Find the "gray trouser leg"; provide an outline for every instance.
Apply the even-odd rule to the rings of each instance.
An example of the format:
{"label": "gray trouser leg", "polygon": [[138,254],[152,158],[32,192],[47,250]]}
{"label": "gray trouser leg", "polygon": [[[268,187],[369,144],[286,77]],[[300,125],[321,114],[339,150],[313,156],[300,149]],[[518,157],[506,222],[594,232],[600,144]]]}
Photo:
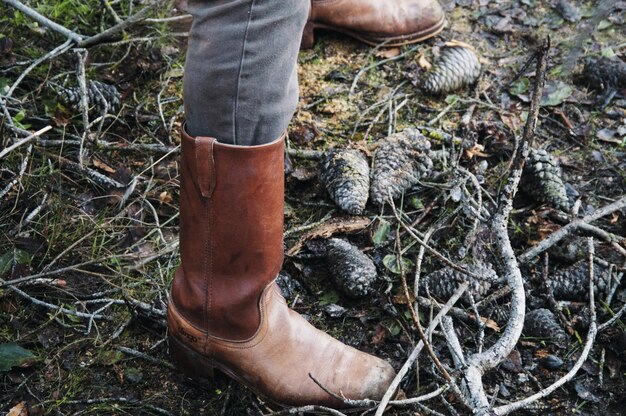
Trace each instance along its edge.
{"label": "gray trouser leg", "polygon": [[302,34],[309,10],[311,0],[189,0],[189,11],[195,18],[190,32],[184,79],[184,102],[188,133],[193,136],[199,135],[215,137],[220,142],[247,146],[268,143],[278,138],[287,127],[297,105],[298,93],[296,62]]}

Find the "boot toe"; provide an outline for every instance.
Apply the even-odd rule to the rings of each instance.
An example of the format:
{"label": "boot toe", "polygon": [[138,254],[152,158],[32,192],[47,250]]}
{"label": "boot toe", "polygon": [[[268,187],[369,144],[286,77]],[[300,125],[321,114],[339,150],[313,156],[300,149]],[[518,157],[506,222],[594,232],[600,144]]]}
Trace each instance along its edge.
{"label": "boot toe", "polygon": [[363,390],[361,394],[362,398],[366,398],[379,401],[383,397],[396,375],[396,372],[390,364],[383,360],[377,359],[377,361],[369,373],[367,378],[363,380]]}

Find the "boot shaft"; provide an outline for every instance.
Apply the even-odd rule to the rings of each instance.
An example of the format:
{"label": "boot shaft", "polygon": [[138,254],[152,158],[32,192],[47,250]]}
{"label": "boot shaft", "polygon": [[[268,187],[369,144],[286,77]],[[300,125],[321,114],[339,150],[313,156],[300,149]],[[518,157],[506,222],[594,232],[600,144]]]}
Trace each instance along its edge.
{"label": "boot shaft", "polygon": [[276,277],[282,265],[283,253],[282,243],[284,194],[284,137],[265,145],[244,147],[222,144],[209,137],[192,137],[183,131],[181,144],[180,233],[181,265],[175,276],[171,293],[173,302],[189,323],[217,337],[233,340],[247,339],[256,332],[260,320],[258,302],[263,289]]}

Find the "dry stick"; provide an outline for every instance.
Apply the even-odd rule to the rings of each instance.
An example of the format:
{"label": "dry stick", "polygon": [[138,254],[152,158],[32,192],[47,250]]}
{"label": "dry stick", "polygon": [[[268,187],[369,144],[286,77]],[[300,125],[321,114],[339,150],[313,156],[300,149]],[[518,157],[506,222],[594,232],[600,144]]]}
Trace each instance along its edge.
{"label": "dry stick", "polygon": [[[48,309],[60,312],[64,314],[75,316],[82,318],[101,320],[112,320],[111,317],[98,314],[90,314],[68,309],[63,307],[45,302],[35,298],[31,296],[14,286],[9,285],[10,289],[21,297],[31,302],[36,305],[41,306]],[[8,283],[3,280],[4,279],[0,279],[0,285],[4,286]]]}
{"label": "dry stick", "polygon": [[89,405],[93,404],[116,403],[122,403],[132,405],[136,405],[147,408],[157,413],[168,416],[173,415],[169,411],[153,405],[145,403],[143,400],[133,398],[119,397],[114,398],[102,398],[78,400],[74,400],[64,401],[63,404],[70,405]]}
{"label": "dry stick", "polygon": [[77,47],[86,48],[104,42],[112,36],[143,20],[147,14],[163,3],[163,0],[158,0],[145,7],[140,11],[118,24],[98,34],[77,42]]}
{"label": "dry stick", "polygon": [[122,346],[118,346],[117,350],[123,353],[134,357],[139,358],[154,364],[165,367],[172,370],[177,370],[176,366],[168,361],[158,359],[149,355],[134,349]]}
{"label": "dry stick", "polygon": [[36,138],[42,134],[53,128],[49,125],[22,139],[10,146],[9,146],[0,152],[0,159],[1,159],[13,150],[27,143]]}
{"label": "dry stick", "polygon": [[23,159],[21,164],[19,173],[0,191],[0,199],[4,197],[20,180],[21,177],[27,169],[30,158],[32,151],[33,146],[29,145],[26,151],[26,154]]}
{"label": "dry stick", "polygon": [[611,318],[606,322],[598,327],[598,331],[602,331],[611,325],[616,321],[621,318],[621,317],[626,311],[626,304],[624,304],[618,312]]}
{"label": "dry stick", "polygon": [[147,14],[163,3],[163,0],[158,0],[147,6],[137,13],[129,17],[125,20],[109,28],[102,32],[90,37],[85,38],[84,36],[72,31],[40,14],[40,13],[17,0],[1,0],[19,10],[37,22],[61,34],[70,40],[79,48],[86,48],[104,42],[112,36],[118,34],[132,25],[143,20]]}
{"label": "dry stick", "polygon": [[394,61],[400,59],[422,47],[423,46],[419,45],[409,49],[402,53],[394,57],[384,59],[361,69],[356,75],[349,91],[349,99],[353,95],[357,85],[358,81],[363,74],[369,70],[375,68],[388,62]]}
{"label": "dry stick", "polygon": [[582,231],[592,234],[600,238],[610,244],[617,251],[623,256],[626,257],[626,249],[619,244],[619,242],[624,239],[619,236],[612,233],[606,231],[596,226],[589,224],[581,224],[578,228]]}
{"label": "dry stick", "polygon": [[81,99],[79,105],[81,110],[83,125],[83,133],[81,137],[81,141],[78,158],[80,167],[84,166],[86,160],[85,141],[88,140],[90,145],[92,140],[92,136],[90,132],[89,113],[89,104],[85,66],[88,54],[86,49],[74,49],[77,56],[77,76]]}
{"label": "dry stick", "polygon": [[593,346],[598,330],[596,322],[596,314],[594,294],[594,272],[593,257],[594,253],[593,246],[593,241],[590,237],[589,256],[589,290],[590,308],[591,322],[588,333],[586,342],[583,350],[580,356],[570,371],[564,376],[551,385],[543,389],[537,393],[522,400],[506,405],[495,408],[493,412],[498,415],[505,415],[520,409],[527,407],[538,400],[546,397],[561,386],[570,381],[575,376],[586,360]]}
{"label": "dry stick", "polygon": [[[402,367],[388,388],[380,403],[375,415],[376,416],[382,416],[387,406],[402,380],[412,366],[424,346],[424,344],[421,339],[417,345],[411,353]],[[443,316],[445,316],[462,295],[468,287],[468,283],[462,283],[433,319],[426,331],[426,335],[429,337],[437,326],[438,326]]]}
{"label": "dry stick", "polygon": [[518,257],[519,263],[527,263],[542,252],[548,249],[561,240],[569,235],[576,230],[580,228],[581,225],[589,223],[619,210],[626,208],[626,195],[616,201],[598,209],[592,213],[576,220],[574,220],[553,233],[548,237]]}

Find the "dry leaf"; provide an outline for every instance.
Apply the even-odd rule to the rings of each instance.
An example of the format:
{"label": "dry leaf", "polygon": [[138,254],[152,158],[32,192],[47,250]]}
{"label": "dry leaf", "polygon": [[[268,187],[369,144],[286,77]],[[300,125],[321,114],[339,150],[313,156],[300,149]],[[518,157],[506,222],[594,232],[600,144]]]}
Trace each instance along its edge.
{"label": "dry leaf", "polygon": [[29,416],[29,413],[27,404],[25,401],[21,401],[23,402],[20,402],[12,408],[9,411],[6,416]]}
{"label": "dry leaf", "polygon": [[167,204],[171,203],[173,199],[171,195],[166,191],[164,191],[159,194],[159,199],[162,204]]}
{"label": "dry leaf", "polygon": [[327,238],[337,234],[352,233],[360,231],[364,229],[369,225],[370,221],[368,218],[360,217],[354,217],[352,218],[342,218],[330,220],[314,228],[301,237],[286,253],[287,256],[292,256],[298,253],[304,244],[311,239],[322,238]]}
{"label": "dry leaf", "polygon": [[470,49],[475,52],[477,50],[471,45],[462,41],[456,40],[452,40],[444,43],[445,46],[450,47],[462,47]]}
{"label": "dry leaf", "polygon": [[377,52],[376,55],[378,57],[387,59],[395,57],[399,55],[401,51],[399,47],[392,47],[394,48],[389,48],[383,49]]}
{"label": "dry leaf", "polygon": [[418,60],[418,65],[422,68],[426,70],[429,70],[432,66],[432,65],[426,58],[424,53],[423,52],[419,55]]}
{"label": "dry leaf", "polygon": [[466,157],[470,159],[471,159],[476,156],[485,157],[489,157],[489,155],[483,152],[484,148],[484,146],[480,144],[475,144],[472,148],[468,149],[465,150]]}
{"label": "dry leaf", "polygon": [[104,162],[99,159],[95,157],[92,160],[93,165],[98,168],[106,172],[111,174],[116,172],[116,170]]}

